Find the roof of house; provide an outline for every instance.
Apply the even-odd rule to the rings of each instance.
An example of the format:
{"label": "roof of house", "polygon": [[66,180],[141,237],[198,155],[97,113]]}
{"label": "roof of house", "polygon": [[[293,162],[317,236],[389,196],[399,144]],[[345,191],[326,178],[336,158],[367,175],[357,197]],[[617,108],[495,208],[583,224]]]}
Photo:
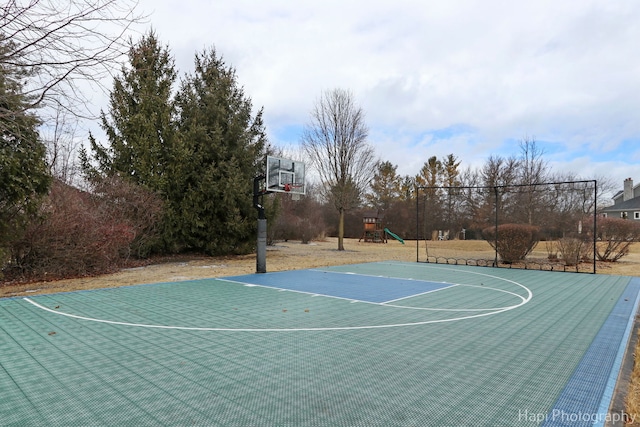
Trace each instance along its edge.
{"label": "roof of house", "polygon": [[[633,187],[633,182],[630,177],[624,181],[624,189],[618,192],[612,197],[614,204],[601,209],[602,212],[615,212],[636,211],[640,211],[640,183]],[[627,197],[631,196],[631,198],[625,201],[625,192],[631,190]]]}
{"label": "roof of house", "polygon": [[[614,201],[614,203],[620,203],[622,198],[624,197],[624,190],[619,190],[612,198]],[[638,185],[633,186],[631,190],[633,195],[633,196],[640,197],[640,184],[636,184]]]}
{"label": "roof of house", "polygon": [[373,218],[382,219],[384,218],[384,214],[378,211],[372,210],[366,210],[362,212],[363,216],[363,218]]}
{"label": "roof of house", "polygon": [[602,209],[603,212],[614,212],[623,211],[636,210],[640,210],[640,197],[635,197],[635,198],[607,207]]}

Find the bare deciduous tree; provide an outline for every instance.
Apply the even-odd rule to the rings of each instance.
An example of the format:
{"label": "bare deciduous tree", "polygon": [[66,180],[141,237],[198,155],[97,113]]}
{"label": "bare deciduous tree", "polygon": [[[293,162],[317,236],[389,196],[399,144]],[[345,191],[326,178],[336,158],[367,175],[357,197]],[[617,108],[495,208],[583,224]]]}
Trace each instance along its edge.
{"label": "bare deciduous tree", "polygon": [[81,145],[81,141],[76,136],[78,125],[77,121],[64,110],[58,109],[54,111],[55,115],[50,126],[41,128],[41,137],[47,149],[47,161],[51,175],[57,179],[68,185],[78,184],[79,170],[76,160],[77,153]]}
{"label": "bare deciduous tree", "polygon": [[518,170],[519,177],[518,178],[519,184],[523,186],[522,194],[518,198],[518,219],[521,223],[525,223],[531,225],[538,223],[542,219],[538,217],[541,211],[541,206],[548,205],[549,200],[544,200],[544,195],[536,191],[535,184],[549,182],[549,171],[548,164],[544,157],[545,152],[537,143],[534,137],[526,137],[520,141],[520,150],[521,152]]}
{"label": "bare deciduous tree", "polygon": [[362,108],[356,105],[353,95],[349,90],[335,89],[322,93],[311,112],[310,123],[305,127],[302,139],[305,150],[317,172],[327,198],[333,203],[339,214],[338,235],[338,250],[344,250],[344,212],[356,206],[369,184],[375,171],[376,161],[373,148],[367,143],[368,129]]}
{"label": "bare deciduous tree", "polygon": [[[133,25],[142,21],[143,17],[136,12],[137,0],[69,0],[61,2],[46,0],[10,0],[0,8],[0,66],[22,70],[28,77],[24,94],[31,100],[27,107],[60,106],[80,116],[87,112],[87,99],[78,84],[82,81],[99,84],[102,78],[109,75],[117,61],[127,50],[126,35]],[[3,111],[0,115],[18,113]]]}

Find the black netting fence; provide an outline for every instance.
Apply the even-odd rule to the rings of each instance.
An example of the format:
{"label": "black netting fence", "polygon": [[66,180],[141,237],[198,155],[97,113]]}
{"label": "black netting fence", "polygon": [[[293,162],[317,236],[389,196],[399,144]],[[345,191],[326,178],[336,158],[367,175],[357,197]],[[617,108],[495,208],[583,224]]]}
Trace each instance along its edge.
{"label": "black netting fence", "polygon": [[559,271],[596,272],[595,237],[597,202],[597,182],[592,180],[514,185],[443,187],[419,187],[417,191],[416,207],[417,235],[417,262],[474,265]]}

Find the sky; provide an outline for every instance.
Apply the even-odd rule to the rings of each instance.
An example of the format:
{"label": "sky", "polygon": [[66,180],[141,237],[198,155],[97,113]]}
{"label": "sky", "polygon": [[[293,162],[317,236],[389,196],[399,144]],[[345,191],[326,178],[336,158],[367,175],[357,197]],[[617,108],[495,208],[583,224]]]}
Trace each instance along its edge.
{"label": "sky", "polygon": [[392,162],[400,175],[416,175],[428,157],[454,154],[464,167],[480,168],[490,155],[507,157],[520,154],[519,141],[534,138],[553,172],[570,172],[583,179],[610,178],[621,190],[624,178],[631,177],[640,185],[640,4],[637,0],[476,0],[385,0],[214,0],[139,0],[139,10],[149,15],[146,29],[153,27],[162,43],[169,47],[181,75],[192,71],[194,54],[212,46],[237,72],[238,81],[256,109],[263,108],[268,138],[273,145],[293,149],[298,145],[304,125],[310,122],[310,111],[322,92],[338,88],[351,91],[357,104],[363,109],[369,129],[369,140],[380,160]]}

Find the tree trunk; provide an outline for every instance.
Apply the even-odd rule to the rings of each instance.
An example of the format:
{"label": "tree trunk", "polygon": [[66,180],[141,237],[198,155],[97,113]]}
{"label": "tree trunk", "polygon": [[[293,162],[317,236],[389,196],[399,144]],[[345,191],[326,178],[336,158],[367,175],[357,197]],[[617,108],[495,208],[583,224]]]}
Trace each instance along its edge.
{"label": "tree trunk", "polygon": [[339,216],[338,237],[338,250],[340,251],[344,251],[344,209],[339,209]]}

